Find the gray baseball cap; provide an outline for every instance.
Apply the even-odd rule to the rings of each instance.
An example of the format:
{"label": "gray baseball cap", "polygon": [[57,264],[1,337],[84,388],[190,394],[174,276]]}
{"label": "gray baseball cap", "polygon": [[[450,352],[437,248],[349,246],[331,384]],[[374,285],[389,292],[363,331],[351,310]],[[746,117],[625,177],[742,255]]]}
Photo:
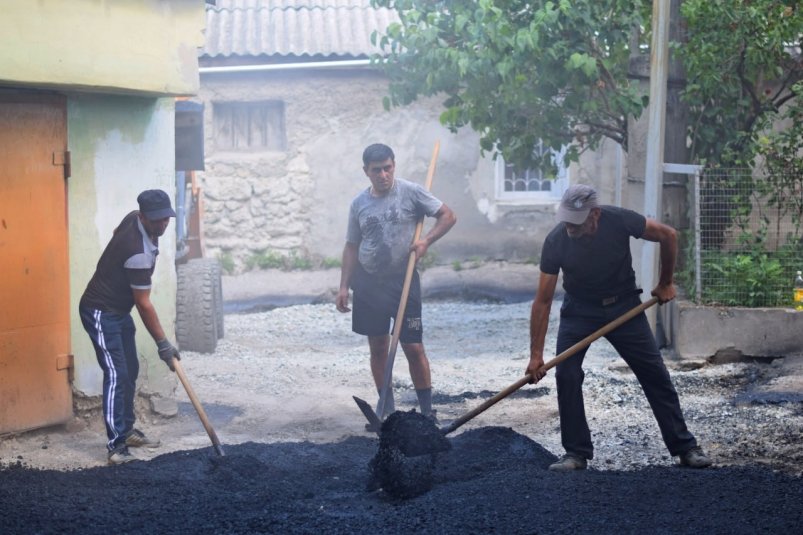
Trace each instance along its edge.
{"label": "gray baseball cap", "polygon": [[593,187],[583,184],[577,184],[569,187],[565,192],[558,207],[556,216],[559,221],[579,225],[585,221],[589,214],[591,209],[599,206],[597,193]]}

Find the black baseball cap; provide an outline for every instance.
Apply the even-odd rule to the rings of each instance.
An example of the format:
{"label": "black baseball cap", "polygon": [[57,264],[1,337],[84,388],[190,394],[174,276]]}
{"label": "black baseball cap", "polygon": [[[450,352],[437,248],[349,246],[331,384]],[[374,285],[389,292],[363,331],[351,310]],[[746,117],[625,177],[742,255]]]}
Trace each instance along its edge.
{"label": "black baseball cap", "polygon": [[139,194],[137,198],[140,212],[149,220],[155,220],[162,219],[166,217],[175,217],[176,214],[171,205],[170,199],[165,191],[158,189],[146,190]]}

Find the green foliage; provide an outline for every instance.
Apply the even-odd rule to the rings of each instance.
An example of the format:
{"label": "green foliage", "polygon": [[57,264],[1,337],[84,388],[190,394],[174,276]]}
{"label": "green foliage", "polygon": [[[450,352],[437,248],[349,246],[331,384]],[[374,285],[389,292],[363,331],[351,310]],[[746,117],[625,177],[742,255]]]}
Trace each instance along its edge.
{"label": "green foliage", "polygon": [[716,284],[703,284],[703,293],[702,298],[704,302],[731,306],[764,307],[788,304],[791,299],[790,283],[793,279],[785,271],[780,261],[765,252],[756,251],[735,255],[717,251],[706,255],[702,263],[703,279],[714,276]]}
{"label": "green foliage", "polygon": [[459,260],[456,260],[452,262],[452,267],[454,271],[460,271],[463,269],[462,264]]}
{"label": "green foliage", "polygon": [[285,265],[284,257],[278,252],[263,249],[257,251],[246,259],[245,263],[247,270],[260,269],[282,269]]}
{"label": "green foliage", "polygon": [[[758,137],[758,154],[762,156],[767,178],[760,183],[759,192],[766,195],[770,206],[777,209],[778,218],[789,217],[794,227],[793,236],[789,237],[789,241],[800,239],[803,234],[803,176],[803,157],[801,157],[800,148],[803,144],[803,98],[799,98],[789,103],[785,111],[788,127],[779,131],[771,131]],[[798,82],[792,87],[796,95],[803,95],[803,82]]]}
{"label": "green foliage", "polygon": [[278,252],[265,249],[257,251],[246,259],[245,263],[247,270],[262,269],[278,269],[287,271],[294,270],[309,270],[314,268],[315,264],[308,256],[299,254],[295,251],[291,251],[289,255],[284,255]]}
{"label": "green foliage", "polygon": [[321,267],[326,269],[331,268],[341,267],[342,263],[342,259],[335,257],[326,257],[321,260]]}
{"label": "green foliage", "polygon": [[372,0],[375,6],[396,8],[402,22],[390,25],[386,34],[371,37],[383,49],[388,61],[383,64],[379,55],[374,58],[390,77],[390,96],[385,99],[386,107],[410,104],[420,96],[445,95],[441,122],[453,131],[467,124],[480,133],[483,152],[499,148],[506,161],[520,166],[550,168],[553,163],[549,151],[543,159],[532,153],[539,139],[555,151],[575,141],[564,156],[568,161],[577,160],[580,150],[595,148],[603,138],[610,138],[627,147],[627,118],[639,116],[647,102],[628,77],[629,46],[633,31],[649,22],[650,0]]}
{"label": "green foliage", "polygon": [[235,270],[235,262],[232,255],[230,251],[223,250],[218,255],[218,260],[224,273],[229,274],[233,274]]}
{"label": "green foliage", "polygon": [[[707,175],[701,195],[703,204],[715,203],[716,225],[703,220],[702,249],[718,249],[731,223],[742,232],[742,242],[761,241],[771,221],[777,226],[775,234],[779,234],[781,221],[787,218],[793,222],[793,231],[784,239],[787,245],[799,241],[803,230],[803,163],[799,150],[803,143],[803,62],[800,50],[803,39],[803,4],[789,0],[684,0],[680,9],[686,25],[687,43],[675,45],[675,52],[685,66],[687,83],[682,97],[689,107],[689,138],[691,142],[691,161],[706,162],[710,168],[737,167],[753,169],[757,161],[762,162],[765,173],[731,173],[715,169],[712,177]],[[758,217],[764,227],[753,237],[748,224],[755,206],[760,207]],[[755,250],[751,256],[752,264],[759,273],[766,267],[768,277],[772,271]],[[743,257],[738,265],[730,266],[729,272],[735,273],[749,264]],[[770,218],[769,208],[775,211]]]}
{"label": "green foliage", "polygon": [[[773,251],[767,251],[763,231],[755,232],[744,231],[737,240],[744,248],[740,252],[717,250],[707,250],[702,252],[701,263],[701,276],[702,288],[701,303],[730,306],[759,307],[788,306],[792,304],[792,288],[795,272],[803,255],[803,242],[789,242]],[[689,296],[695,296],[694,240],[688,240],[685,252],[685,267],[676,274],[677,281]]]}
{"label": "green foliage", "polygon": [[[573,142],[564,158],[574,162],[582,150],[595,148],[604,137],[628,147],[627,119],[640,116],[648,100],[628,77],[629,58],[647,50],[652,1],[642,0],[373,0],[373,5],[397,10],[401,22],[390,25],[385,33],[371,36],[384,52],[374,58],[390,78],[389,96],[384,99],[386,108],[409,104],[421,96],[439,95],[445,97],[441,122],[453,130],[469,125],[480,134],[483,152],[499,148],[507,162],[524,167],[552,168],[550,151],[541,159],[531,151],[540,139],[554,151]],[[687,76],[683,97],[690,109],[691,161],[730,166],[752,166],[757,152],[769,158],[803,145],[800,106],[789,106],[802,91],[803,59],[799,53],[803,26],[803,7],[798,0],[684,0],[681,7],[686,42],[673,43],[675,57],[682,61]],[[762,138],[771,125],[785,120],[792,123],[784,135],[767,136],[768,150],[758,151]]]}
{"label": "green foliage", "polygon": [[302,255],[298,255],[297,251],[292,251],[290,255],[286,258],[285,263],[285,269],[296,270],[309,270],[313,268],[313,263],[311,259],[306,256]]}
{"label": "green foliage", "polygon": [[[752,166],[760,144],[760,136],[781,119],[792,120],[793,127],[777,140],[786,147],[802,145],[800,103],[786,110],[783,106],[801,94],[800,82],[803,77],[803,63],[799,50],[803,33],[803,7],[795,0],[685,0],[680,10],[687,26],[687,43],[675,45],[675,51],[682,60],[686,71],[687,85],[682,95],[690,110],[689,136],[692,142],[692,161],[702,161],[730,166]],[[771,136],[764,141],[774,144]],[[774,151],[765,149],[765,156]]]}

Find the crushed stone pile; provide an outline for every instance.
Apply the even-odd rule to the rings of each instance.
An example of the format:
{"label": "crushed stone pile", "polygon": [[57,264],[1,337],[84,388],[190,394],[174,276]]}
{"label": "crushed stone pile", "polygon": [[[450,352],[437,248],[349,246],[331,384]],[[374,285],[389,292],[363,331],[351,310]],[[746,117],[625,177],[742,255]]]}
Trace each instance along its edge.
{"label": "crushed stone pile", "polygon": [[585,471],[567,474],[554,474],[545,469],[556,457],[532,440],[506,427],[480,427],[449,438],[451,450],[439,453],[431,468],[431,486],[415,497],[403,499],[369,486],[371,476],[370,461],[377,451],[380,440],[373,436],[353,437],[334,443],[289,442],[266,444],[250,442],[226,447],[226,457],[218,457],[211,448],[169,453],[144,462],[71,471],[35,470],[18,463],[0,468],[0,501],[3,510],[2,533],[164,533],[368,533],[601,533],[798,533],[803,522],[803,479],[759,466],[722,467],[699,471],[667,465],[629,471]]}

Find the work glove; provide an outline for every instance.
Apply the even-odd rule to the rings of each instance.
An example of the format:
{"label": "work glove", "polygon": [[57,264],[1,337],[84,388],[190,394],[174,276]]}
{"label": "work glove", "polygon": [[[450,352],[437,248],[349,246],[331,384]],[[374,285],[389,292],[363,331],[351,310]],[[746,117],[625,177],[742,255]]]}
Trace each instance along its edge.
{"label": "work glove", "polygon": [[171,371],[175,371],[172,361],[173,356],[176,360],[180,360],[180,356],[177,348],[171,344],[169,340],[166,338],[157,342],[157,346],[160,359],[164,361],[170,369]]}

